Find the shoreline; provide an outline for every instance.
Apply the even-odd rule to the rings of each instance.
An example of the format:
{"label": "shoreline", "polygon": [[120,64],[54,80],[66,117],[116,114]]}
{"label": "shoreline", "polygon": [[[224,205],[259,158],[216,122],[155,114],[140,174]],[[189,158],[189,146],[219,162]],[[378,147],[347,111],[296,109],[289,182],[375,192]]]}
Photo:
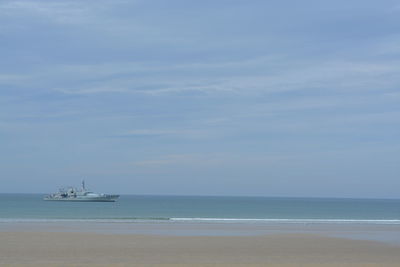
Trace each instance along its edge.
{"label": "shoreline", "polygon": [[233,222],[197,221],[122,221],[111,222],[107,221],[73,220],[55,221],[18,221],[0,222],[0,233],[5,232],[50,232],[73,233],[88,233],[99,234],[122,235],[132,234],[137,235],[180,236],[266,236],[278,234],[308,234],[328,237],[343,238],[357,240],[364,240],[377,241],[400,246],[400,224],[394,224],[347,223],[296,223],[274,222]]}

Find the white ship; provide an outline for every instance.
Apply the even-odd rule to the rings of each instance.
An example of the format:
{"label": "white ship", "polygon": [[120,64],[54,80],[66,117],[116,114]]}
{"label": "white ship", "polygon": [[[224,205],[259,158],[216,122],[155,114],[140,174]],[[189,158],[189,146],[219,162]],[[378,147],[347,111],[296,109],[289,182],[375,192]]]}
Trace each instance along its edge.
{"label": "white ship", "polygon": [[78,189],[74,187],[70,187],[66,189],[60,189],[58,193],[51,194],[44,197],[43,200],[48,201],[70,201],[93,202],[112,202],[116,201],[119,197],[119,195],[104,194],[96,193],[90,191],[85,188],[85,183],[86,182],[82,181],[82,188],[78,190]]}

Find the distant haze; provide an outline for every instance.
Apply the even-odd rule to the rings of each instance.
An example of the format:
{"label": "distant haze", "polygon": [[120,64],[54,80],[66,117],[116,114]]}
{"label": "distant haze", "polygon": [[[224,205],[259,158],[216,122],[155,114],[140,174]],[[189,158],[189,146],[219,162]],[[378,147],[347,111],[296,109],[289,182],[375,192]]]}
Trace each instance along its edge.
{"label": "distant haze", "polygon": [[399,198],[400,192],[400,1],[345,0],[331,1],[310,0],[300,1],[227,1],[137,0],[95,1],[5,0],[0,2],[0,192],[51,192],[64,185],[79,185],[84,178],[89,188],[99,192],[129,194],[225,195],[369,197]]}

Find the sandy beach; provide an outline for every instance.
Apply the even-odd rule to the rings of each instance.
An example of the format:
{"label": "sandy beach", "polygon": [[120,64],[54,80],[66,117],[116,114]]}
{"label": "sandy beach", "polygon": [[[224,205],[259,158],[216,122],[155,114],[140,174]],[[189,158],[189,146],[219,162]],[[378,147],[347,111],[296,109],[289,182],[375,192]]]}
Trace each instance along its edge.
{"label": "sandy beach", "polygon": [[400,266],[400,246],[376,241],[355,240],[310,234],[279,234],[248,236],[182,236],[123,234],[110,234],[74,232],[22,231],[0,231],[0,266],[7,266],[361,266]]}

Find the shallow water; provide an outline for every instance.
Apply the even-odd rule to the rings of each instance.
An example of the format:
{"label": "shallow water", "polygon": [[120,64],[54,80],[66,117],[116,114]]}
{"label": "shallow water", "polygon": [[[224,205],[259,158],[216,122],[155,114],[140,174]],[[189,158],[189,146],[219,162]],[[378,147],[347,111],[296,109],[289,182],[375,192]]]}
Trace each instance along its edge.
{"label": "shallow water", "polygon": [[42,201],[43,195],[37,194],[0,194],[0,221],[6,222],[29,221],[58,221],[67,220],[111,222],[150,221],[184,221],[207,222],[240,222],[253,223],[258,222],[299,223],[303,224],[318,223],[346,223],[393,224],[400,224],[400,200],[378,199],[341,199],[319,198],[280,198],[258,197],[221,197],[199,196],[144,196],[124,195],[116,202],[107,203],[97,202],[58,202]]}

